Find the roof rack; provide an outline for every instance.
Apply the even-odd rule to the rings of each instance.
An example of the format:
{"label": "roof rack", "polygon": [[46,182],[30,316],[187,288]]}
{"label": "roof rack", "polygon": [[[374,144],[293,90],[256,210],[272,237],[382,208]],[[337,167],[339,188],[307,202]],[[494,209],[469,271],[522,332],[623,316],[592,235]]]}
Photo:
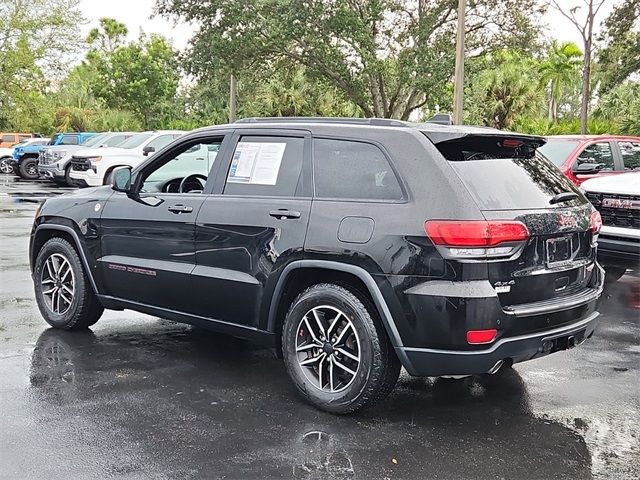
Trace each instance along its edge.
{"label": "roof rack", "polygon": [[399,120],[383,118],[362,118],[340,117],[248,117],[236,121],[236,123],[320,123],[347,124],[398,127],[406,127],[411,125],[409,123]]}

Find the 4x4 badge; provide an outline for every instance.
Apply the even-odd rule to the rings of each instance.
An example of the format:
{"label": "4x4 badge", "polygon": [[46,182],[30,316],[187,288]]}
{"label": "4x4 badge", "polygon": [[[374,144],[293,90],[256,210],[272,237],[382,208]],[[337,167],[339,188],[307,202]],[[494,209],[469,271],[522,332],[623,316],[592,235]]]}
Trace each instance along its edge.
{"label": "4x4 badge", "polygon": [[494,284],[494,288],[496,291],[496,293],[506,293],[510,292],[511,286],[515,285],[515,280],[510,280],[512,281],[504,282],[497,282]]}

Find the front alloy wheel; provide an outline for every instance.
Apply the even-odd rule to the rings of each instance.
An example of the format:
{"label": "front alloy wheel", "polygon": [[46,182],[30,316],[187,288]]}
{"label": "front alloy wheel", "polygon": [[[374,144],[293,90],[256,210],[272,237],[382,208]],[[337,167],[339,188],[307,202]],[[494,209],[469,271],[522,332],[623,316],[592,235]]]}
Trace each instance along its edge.
{"label": "front alloy wheel", "polygon": [[54,253],[48,257],[42,270],[41,279],[42,294],[45,299],[47,308],[53,313],[58,315],[62,315],[68,311],[73,302],[75,290],[75,279],[72,267],[68,259],[63,255],[59,253]]}
{"label": "front alloy wheel", "polygon": [[6,174],[10,174],[14,172],[13,167],[11,163],[11,159],[9,157],[5,157],[1,159],[0,160],[0,173]]}

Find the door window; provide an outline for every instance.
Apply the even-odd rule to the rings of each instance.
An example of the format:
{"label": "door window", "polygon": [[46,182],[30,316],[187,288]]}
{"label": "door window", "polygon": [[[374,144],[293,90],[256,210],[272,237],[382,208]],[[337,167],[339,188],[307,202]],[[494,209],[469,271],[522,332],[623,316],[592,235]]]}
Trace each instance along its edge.
{"label": "door window", "polygon": [[304,139],[296,137],[242,136],[236,146],[228,173],[224,191],[224,195],[281,196],[292,197],[296,195],[302,169],[304,154]]}
{"label": "door window", "polygon": [[625,170],[634,170],[640,168],[640,143],[638,142],[621,141],[619,144]]}
{"label": "door window", "polygon": [[151,165],[150,169],[145,169],[142,191],[147,192],[182,193],[202,193],[212,167],[219,151],[223,138],[209,140],[186,144],[173,154],[159,159]]}
{"label": "door window", "polygon": [[77,135],[64,135],[60,143],[60,145],[78,145],[79,141],[79,139]]}
{"label": "door window", "polygon": [[19,135],[19,139],[20,141],[32,138],[32,136],[30,135]]}
{"label": "door window", "polygon": [[576,166],[583,164],[597,164],[602,166],[601,171],[607,171],[614,170],[614,160],[610,143],[608,142],[602,142],[587,146],[578,157],[576,162]]}
{"label": "door window", "polygon": [[161,135],[150,141],[147,145],[147,147],[153,147],[155,152],[157,152],[163,148],[177,137],[173,135]]}
{"label": "door window", "polygon": [[385,155],[377,146],[366,143],[350,141],[325,139],[314,139],[314,170],[315,192],[316,197],[327,198],[389,200],[401,200],[403,196],[399,182]]}
{"label": "door window", "polygon": [[14,141],[14,135],[8,134],[4,134],[6,135],[2,135],[2,142],[5,143],[13,143]]}

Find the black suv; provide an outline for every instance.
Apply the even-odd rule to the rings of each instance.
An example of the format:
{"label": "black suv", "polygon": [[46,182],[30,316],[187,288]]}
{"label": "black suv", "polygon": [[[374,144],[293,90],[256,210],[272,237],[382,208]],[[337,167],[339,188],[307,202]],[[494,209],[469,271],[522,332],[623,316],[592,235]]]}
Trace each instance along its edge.
{"label": "black suv", "polygon": [[31,236],[30,255],[37,303],[47,323],[61,329],[89,328],[105,309],[130,309],[263,342],[276,347],[300,393],[319,408],[336,413],[351,412],[383,397],[393,389],[402,365],[413,376],[491,374],[510,365],[575,346],[593,335],[604,276],[594,257],[601,218],[575,186],[535,150],[545,142],[541,138],[481,128],[408,123],[382,119],[255,119],[196,130],[178,139],[134,169],[119,169],[112,184],[47,200],[37,212]]}

